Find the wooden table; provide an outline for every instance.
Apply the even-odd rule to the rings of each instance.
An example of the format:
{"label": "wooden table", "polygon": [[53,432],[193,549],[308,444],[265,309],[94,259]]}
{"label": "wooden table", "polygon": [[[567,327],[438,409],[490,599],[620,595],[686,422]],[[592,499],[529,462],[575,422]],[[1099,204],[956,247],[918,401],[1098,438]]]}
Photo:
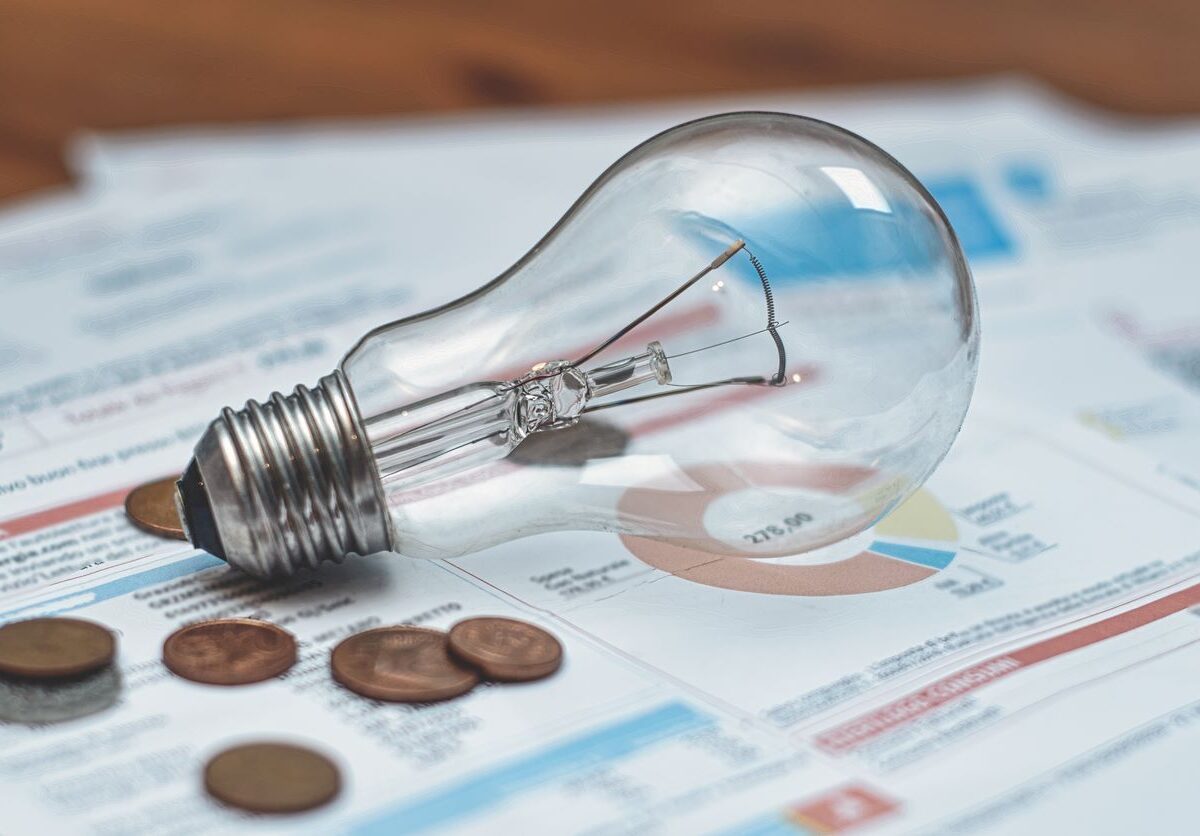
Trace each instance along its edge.
{"label": "wooden table", "polygon": [[0,198],[65,181],[63,145],[76,131],[185,123],[443,111],[468,108],[629,100],[748,90],[791,89],[1023,70],[1038,75],[1073,95],[1121,110],[1149,113],[1200,111],[1200,2],[1196,0],[895,0],[726,0],[688,3],[621,0],[585,4],[568,0],[389,2],[378,0],[211,0],[193,4],[152,0],[0,0]]}

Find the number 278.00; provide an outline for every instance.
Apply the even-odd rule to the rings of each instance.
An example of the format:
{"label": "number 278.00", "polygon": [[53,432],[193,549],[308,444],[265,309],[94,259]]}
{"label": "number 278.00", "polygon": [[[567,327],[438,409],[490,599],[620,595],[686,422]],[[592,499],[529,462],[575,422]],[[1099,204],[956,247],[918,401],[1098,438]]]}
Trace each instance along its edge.
{"label": "number 278.00", "polygon": [[799,512],[787,517],[782,520],[781,524],[773,524],[742,536],[752,544],[762,544],[774,538],[781,537],[801,527],[806,523],[811,522],[813,518],[810,514]]}

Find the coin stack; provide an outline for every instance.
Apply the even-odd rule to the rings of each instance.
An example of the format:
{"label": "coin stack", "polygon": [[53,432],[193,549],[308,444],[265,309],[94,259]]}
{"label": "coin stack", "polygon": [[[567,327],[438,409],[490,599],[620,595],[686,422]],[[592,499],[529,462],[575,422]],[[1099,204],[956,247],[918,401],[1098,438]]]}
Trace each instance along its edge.
{"label": "coin stack", "polygon": [[91,714],[115,704],[120,692],[120,678],[115,665],[116,641],[112,632],[94,622],[71,618],[36,618],[7,624],[0,628],[0,720],[22,723],[62,722]]}

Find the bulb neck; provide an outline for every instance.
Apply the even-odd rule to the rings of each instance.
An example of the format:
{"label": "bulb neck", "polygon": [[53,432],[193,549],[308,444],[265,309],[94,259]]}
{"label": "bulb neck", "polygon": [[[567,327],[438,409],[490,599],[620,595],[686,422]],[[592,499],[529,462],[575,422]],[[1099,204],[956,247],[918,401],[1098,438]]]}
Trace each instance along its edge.
{"label": "bulb neck", "polygon": [[315,388],[298,387],[287,397],[275,392],[265,403],[250,401],[240,410],[227,409],[207,428],[177,489],[180,515],[191,543],[258,577],[289,575],[302,567],[314,568],[325,559],[339,562],[347,555],[376,553],[394,548],[383,492],[357,408],[344,376],[338,371],[323,378]]}

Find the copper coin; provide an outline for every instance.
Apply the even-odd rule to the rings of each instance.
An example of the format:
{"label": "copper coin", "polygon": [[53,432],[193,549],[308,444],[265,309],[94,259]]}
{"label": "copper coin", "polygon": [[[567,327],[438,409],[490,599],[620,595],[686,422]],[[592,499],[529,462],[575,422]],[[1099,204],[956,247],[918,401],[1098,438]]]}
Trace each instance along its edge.
{"label": "copper coin", "polygon": [[394,626],[369,630],[344,639],[334,650],[331,657],[332,673],[335,680],[358,694],[375,699],[396,702],[428,702],[453,698],[469,691],[480,681],[477,672],[461,664],[450,655],[446,634],[437,630],[408,626]]}
{"label": "copper coin", "polygon": [[186,539],[175,501],[177,477],[169,477],[141,485],[130,492],[125,500],[125,508],[128,519],[138,528],[155,535],[182,540]]}
{"label": "copper coin", "polygon": [[297,646],[293,635],[274,624],[250,619],[223,619],[203,622],[180,628],[167,638],[163,646],[163,663],[175,674],[195,682],[219,685],[239,685],[259,682],[279,675],[291,668],[297,660]]}
{"label": "copper coin", "polygon": [[338,795],[341,785],[339,770],[334,763],[324,756],[307,748],[281,743],[253,743],[230,748],[213,757],[204,769],[204,781],[207,792],[221,802],[255,813],[288,813],[309,810],[326,804]]}
{"label": "copper coin", "polygon": [[111,663],[115,657],[116,644],[114,636],[109,630],[93,622],[71,618],[37,618],[10,623],[0,628],[0,674],[26,678],[51,679],[75,676],[94,671]]}
{"label": "copper coin", "polygon": [[497,681],[517,682],[541,679],[554,673],[560,667],[563,655],[561,643],[552,635],[539,627],[519,620],[497,617],[478,617],[459,622],[450,630],[448,640],[452,652],[462,660],[479,668],[487,678]]}

